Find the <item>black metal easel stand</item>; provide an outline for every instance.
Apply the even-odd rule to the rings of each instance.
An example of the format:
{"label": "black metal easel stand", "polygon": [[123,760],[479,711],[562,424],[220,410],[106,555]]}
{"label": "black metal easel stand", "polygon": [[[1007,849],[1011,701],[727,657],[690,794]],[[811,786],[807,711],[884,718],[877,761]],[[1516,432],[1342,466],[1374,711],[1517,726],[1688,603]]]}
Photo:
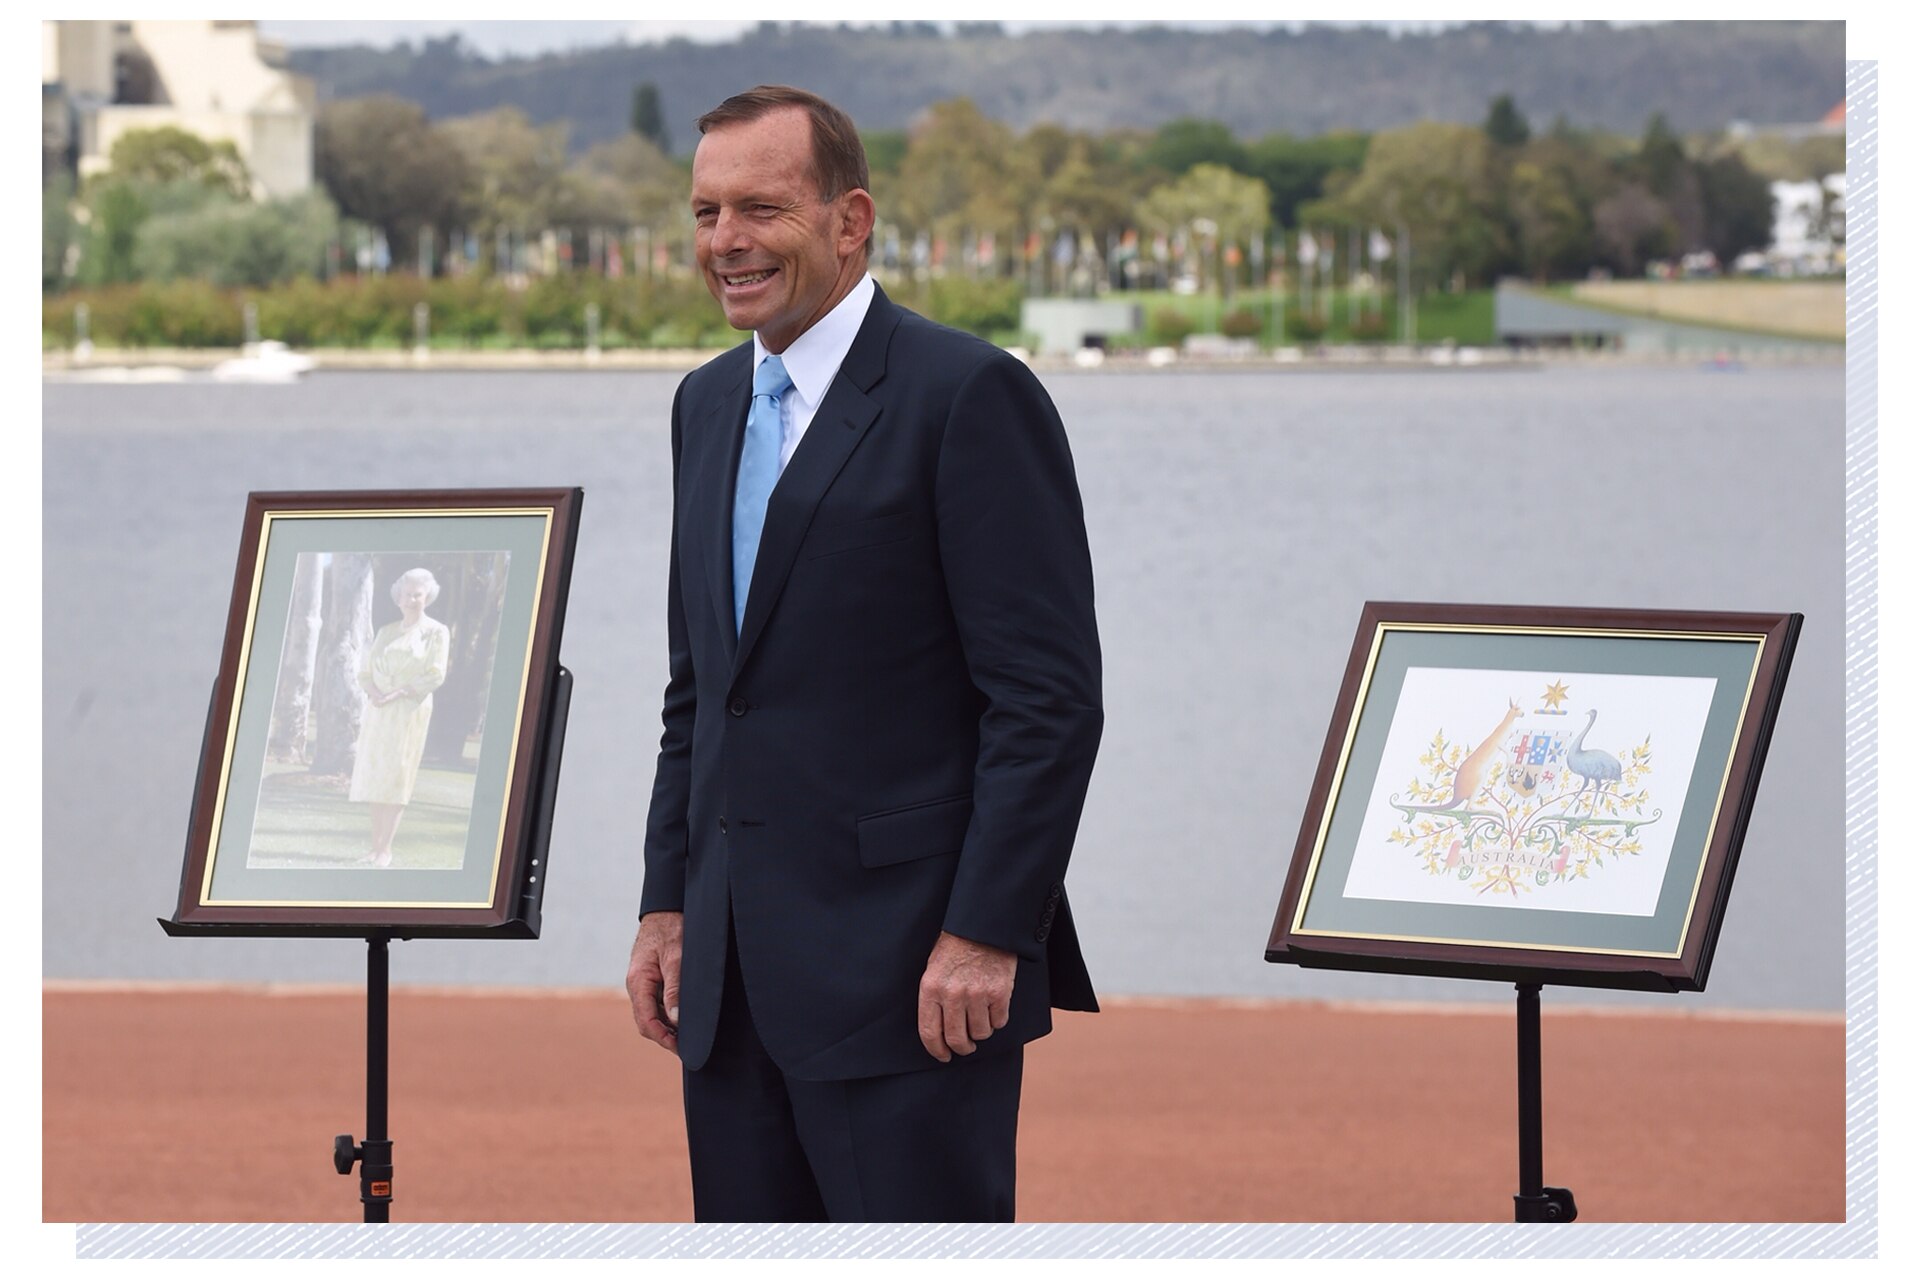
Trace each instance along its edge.
{"label": "black metal easel stand", "polygon": [[1578,1215],[1572,1194],[1567,1188],[1543,1187],[1542,1090],[1540,1018],[1540,983],[1519,983],[1517,987],[1518,1096],[1520,1190],[1515,1196],[1515,1222],[1573,1222]]}
{"label": "black metal easel stand", "polygon": [[[400,935],[391,932],[367,934],[367,1138],[355,1146],[352,1133],[334,1137],[334,1172],[352,1174],[354,1165],[361,1167],[361,1222],[388,1222],[394,1199],[394,1141],[386,1133],[386,944]],[[566,711],[574,693],[574,676],[563,666],[554,669],[553,692],[541,741],[540,765],[534,772],[533,808],[526,855],[526,883],[520,887],[520,912],[514,931],[500,936],[540,937],[540,904],[545,885],[547,843],[553,834],[553,800],[561,782],[561,744],[566,736]],[[410,929],[405,936],[420,936]]]}
{"label": "black metal easel stand", "polygon": [[333,1161],[337,1173],[349,1175],[357,1161],[361,1167],[360,1188],[364,1223],[388,1223],[392,1196],[392,1142],[388,1136],[388,936],[368,936],[367,1065],[367,1138],[357,1146],[351,1134],[337,1136],[334,1141]]}

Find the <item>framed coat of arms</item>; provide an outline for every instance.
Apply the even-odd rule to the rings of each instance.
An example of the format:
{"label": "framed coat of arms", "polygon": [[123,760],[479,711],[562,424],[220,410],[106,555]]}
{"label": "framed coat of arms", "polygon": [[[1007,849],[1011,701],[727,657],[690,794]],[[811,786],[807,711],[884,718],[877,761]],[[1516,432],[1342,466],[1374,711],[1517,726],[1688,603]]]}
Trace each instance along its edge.
{"label": "framed coat of arms", "polygon": [[1802,615],[1368,603],[1364,610],[1266,952],[1269,960],[1308,966],[1660,990],[1703,989]]}

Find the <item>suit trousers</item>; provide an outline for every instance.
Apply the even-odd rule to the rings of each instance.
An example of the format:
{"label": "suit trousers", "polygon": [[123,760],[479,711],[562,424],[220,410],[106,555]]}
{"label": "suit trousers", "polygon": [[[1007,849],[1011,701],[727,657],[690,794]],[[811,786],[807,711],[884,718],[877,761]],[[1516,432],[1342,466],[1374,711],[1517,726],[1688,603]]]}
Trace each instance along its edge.
{"label": "suit trousers", "polygon": [[1016,1131],[1023,1056],[1022,1046],[959,1057],[920,1071],[851,1080],[812,1081],[789,1078],[768,1055],[754,1026],[730,929],[725,982],[714,1049],[701,1069],[682,1073],[696,1221],[706,1222],[887,1221],[1013,1221]]}

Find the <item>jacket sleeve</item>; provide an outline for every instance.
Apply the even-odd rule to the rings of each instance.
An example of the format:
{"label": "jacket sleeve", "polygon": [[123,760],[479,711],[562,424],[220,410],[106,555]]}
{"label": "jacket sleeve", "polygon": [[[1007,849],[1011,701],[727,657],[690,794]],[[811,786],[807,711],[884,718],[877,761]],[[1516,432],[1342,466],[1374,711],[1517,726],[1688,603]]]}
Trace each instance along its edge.
{"label": "jacket sleeve", "polygon": [[696,705],[696,689],[681,588],[679,547],[681,514],[679,479],[681,451],[680,407],[684,384],[675,394],[671,422],[673,505],[667,603],[669,676],[663,699],[663,729],[644,841],[645,872],[639,915],[658,910],[683,910],[688,852],[688,814],[691,778],[691,753]]}
{"label": "jacket sleeve", "polygon": [[987,701],[980,723],[972,812],[942,928],[951,933],[1038,960],[1042,955],[1081,814],[1103,725],[1100,652],[1094,613],[1094,584],[1082,506],[1063,424],[1045,390],[1024,363],[998,352],[966,375],[955,395],[940,448],[935,493],[939,554],[970,677]]}

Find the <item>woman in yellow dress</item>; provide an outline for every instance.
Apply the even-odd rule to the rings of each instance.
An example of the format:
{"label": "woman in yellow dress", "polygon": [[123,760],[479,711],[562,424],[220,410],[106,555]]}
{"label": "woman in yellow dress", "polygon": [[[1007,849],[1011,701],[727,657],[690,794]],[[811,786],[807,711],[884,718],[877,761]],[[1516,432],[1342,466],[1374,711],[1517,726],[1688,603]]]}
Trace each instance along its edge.
{"label": "woman in yellow dress", "polygon": [[391,864],[393,838],[413,790],[433,708],[432,692],[445,681],[451,638],[447,627],[424,613],[440,591],[431,571],[415,567],[393,582],[390,593],[403,615],[380,629],[364,652],[357,680],[366,696],[349,789],[349,800],[372,805],[372,847],[362,862],[381,868]]}

